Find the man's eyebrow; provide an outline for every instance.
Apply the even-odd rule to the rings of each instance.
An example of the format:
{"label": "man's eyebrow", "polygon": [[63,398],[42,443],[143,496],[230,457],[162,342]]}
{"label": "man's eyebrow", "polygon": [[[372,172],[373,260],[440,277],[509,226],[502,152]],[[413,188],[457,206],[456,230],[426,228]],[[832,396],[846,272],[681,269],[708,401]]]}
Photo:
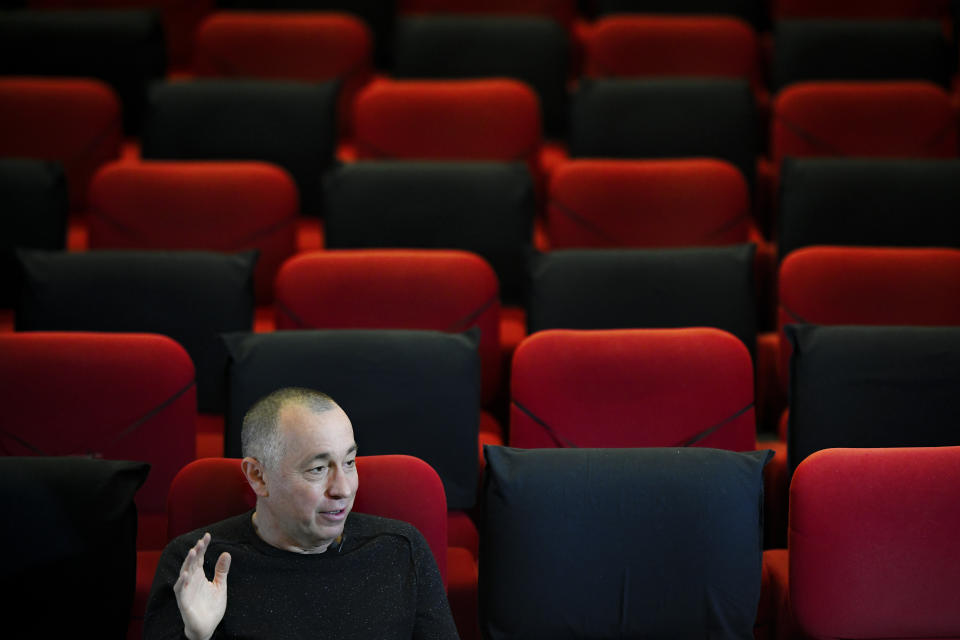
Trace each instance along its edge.
{"label": "man's eyebrow", "polygon": [[[310,464],[314,462],[323,462],[328,461],[333,458],[332,454],[328,452],[320,452],[310,458],[306,461],[306,464]],[[358,448],[357,444],[355,443],[348,448],[345,455],[349,455],[356,452]]]}

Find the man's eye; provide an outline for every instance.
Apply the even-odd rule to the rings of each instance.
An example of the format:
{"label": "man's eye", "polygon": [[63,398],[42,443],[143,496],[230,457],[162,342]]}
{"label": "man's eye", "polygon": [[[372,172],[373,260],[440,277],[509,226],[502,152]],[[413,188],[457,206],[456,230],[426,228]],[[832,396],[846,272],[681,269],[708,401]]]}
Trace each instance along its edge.
{"label": "man's eye", "polygon": [[350,459],[345,462],[345,466],[347,467],[351,467],[355,466],[356,460],[354,459]]}
{"label": "man's eye", "polygon": [[308,471],[311,473],[319,473],[323,472],[326,468],[325,466],[319,466],[313,468]]}

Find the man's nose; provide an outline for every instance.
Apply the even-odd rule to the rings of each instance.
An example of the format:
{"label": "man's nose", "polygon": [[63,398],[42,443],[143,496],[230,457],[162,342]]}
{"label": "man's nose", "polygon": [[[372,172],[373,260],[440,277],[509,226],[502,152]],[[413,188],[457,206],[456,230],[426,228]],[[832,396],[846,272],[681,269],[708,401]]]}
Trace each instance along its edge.
{"label": "man's nose", "polygon": [[331,497],[342,498],[349,498],[352,492],[352,488],[349,477],[349,472],[341,467],[334,467],[333,472],[328,488],[328,493]]}

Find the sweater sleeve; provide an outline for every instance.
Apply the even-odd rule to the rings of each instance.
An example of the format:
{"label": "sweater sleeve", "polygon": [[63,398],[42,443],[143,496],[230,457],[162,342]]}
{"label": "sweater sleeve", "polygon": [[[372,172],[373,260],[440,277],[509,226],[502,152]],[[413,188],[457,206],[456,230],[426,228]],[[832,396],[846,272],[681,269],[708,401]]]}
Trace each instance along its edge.
{"label": "sweater sleeve", "polygon": [[454,622],[444,586],[432,552],[422,535],[414,529],[413,546],[414,560],[417,571],[417,607],[413,640],[459,640],[459,636]]}

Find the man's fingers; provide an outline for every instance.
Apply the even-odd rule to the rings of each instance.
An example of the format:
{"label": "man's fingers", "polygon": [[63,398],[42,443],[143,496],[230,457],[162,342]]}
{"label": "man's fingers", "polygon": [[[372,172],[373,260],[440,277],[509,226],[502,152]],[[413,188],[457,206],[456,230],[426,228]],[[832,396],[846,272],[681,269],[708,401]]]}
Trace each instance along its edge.
{"label": "man's fingers", "polygon": [[226,586],[227,577],[231,562],[231,555],[227,552],[223,552],[218,558],[215,569],[214,583],[222,586]]}

